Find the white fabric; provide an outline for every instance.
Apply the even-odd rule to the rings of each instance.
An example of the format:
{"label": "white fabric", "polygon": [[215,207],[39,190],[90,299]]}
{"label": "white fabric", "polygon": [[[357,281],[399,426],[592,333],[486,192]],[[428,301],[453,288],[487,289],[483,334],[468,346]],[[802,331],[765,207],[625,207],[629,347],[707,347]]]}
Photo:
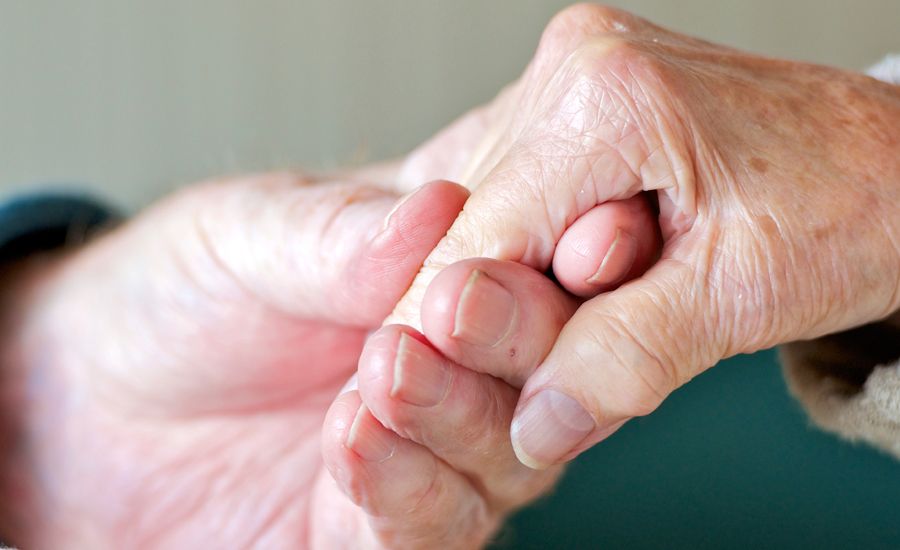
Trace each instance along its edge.
{"label": "white fabric", "polygon": [[887,55],[882,61],[868,69],[867,74],[877,79],[890,83],[900,85],[900,54]]}

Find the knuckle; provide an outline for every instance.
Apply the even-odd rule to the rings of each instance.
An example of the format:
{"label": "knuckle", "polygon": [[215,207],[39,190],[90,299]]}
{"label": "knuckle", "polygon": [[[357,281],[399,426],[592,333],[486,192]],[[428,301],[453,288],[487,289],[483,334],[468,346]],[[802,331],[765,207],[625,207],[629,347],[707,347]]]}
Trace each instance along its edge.
{"label": "knuckle", "polygon": [[707,358],[715,355],[715,337],[696,337],[704,332],[702,315],[693,315],[693,309],[687,311],[679,298],[684,292],[683,288],[671,290],[661,283],[635,285],[625,291],[630,294],[629,300],[609,301],[600,307],[589,310],[589,316],[584,318],[579,328],[590,340],[589,345],[599,348],[602,356],[608,358],[610,374],[621,389],[621,407],[638,416],[650,413],[674,390],[708,365]]}
{"label": "knuckle", "polygon": [[599,39],[621,37],[631,34],[645,26],[641,19],[619,9],[594,4],[582,3],[565,8],[554,16],[547,25],[541,39],[536,55],[539,65],[563,59],[582,45]]}
{"label": "knuckle", "polygon": [[463,451],[474,449],[482,451],[488,456],[494,443],[501,434],[505,435],[511,416],[514,404],[499,392],[486,387],[476,399],[468,399],[460,402],[461,406],[453,419],[455,444]]}
{"label": "knuckle", "polygon": [[619,342],[626,342],[624,345],[620,343],[609,348],[615,356],[621,358],[615,363],[625,371],[627,378],[631,380],[634,391],[625,392],[625,407],[639,417],[652,412],[678,384],[673,361],[643,339],[628,324],[618,321],[610,324],[611,333],[617,335]]}
{"label": "knuckle", "polygon": [[561,116],[549,117],[557,133],[561,128],[573,133],[574,143],[584,146],[583,137],[592,136],[609,146],[616,146],[621,139],[638,130],[642,136],[653,127],[651,114],[660,107],[658,93],[654,94],[668,78],[663,63],[639,41],[623,35],[604,34],[576,46],[557,70],[554,87],[563,86],[562,90],[554,90],[548,100],[553,102]]}
{"label": "knuckle", "polygon": [[[580,367],[589,372],[597,372],[600,366],[597,361],[598,355],[605,364],[602,368],[603,383],[615,388],[615,403],[605,403],[604,405],[625,416],[643,416],[652,412],[667,395],[665,379],[659,375],[666,373],[658,361],[647,355],[646,349],[629,339],[618,320],[610,320],[604,315],[597,315],[578,329],[582,337],[573,350],[574,356]],[[584,401],[591,402],[591,398]]]}
{"label": "knuckle", "polygon": [[596,36],[580,44],[571,52],[569,62],[576,74],[598,85],[606,87],[622,86],[631,95],[635,95],[638,85],[652,76],[660,76],[662,67],[656,55],[639,40],[628,36],[608,33]]}
{"label": "knuckle", "polygon": [[396,325],[388,325],[370,335],[364,347],[358,362],[357,374],[360,388],[363,393],[380,399],[389,393],[391,385],[391,380],[393,373],[393,363],[400,331]]}
{"label": "knuckle", "polygon": [[440,475],[440,468],[436,458],[432,457],[428,464],[428,474],[422,478],[422,482],[417,484],[410,489],[408,493],[402,496],[397,507],[398,511],[408,512],[413,510],[426,516],[433,515],[433,511],[437,509],[450,492],[447,482],[446,476]]}
{"label": "knuckle", "polygon": [[467,494],[461,497],[450,485],[458,480],[442,479],[439,475],[419,498],[412,498],[407,502],[414,503],[405,510],[405,516],[421,527],[416,538],[404,540],[404,548],[433,548],[438,547],[451,549],[473,548],[478,547],[493,529],[497,519],[482,498],[476,494]]}
{"label": "knuckle", "polygon": [[440,467],[436,459],[432,457],[429,461],[418,464],[416,475],[411,476],[388,491],[381,485],[384,481],[361,469],[346,489],[346,493],[354,503],[367,511],[370,515],[390,518],[413,513],[419,517],[431,517],[448,496],[449,490],[446,477],[441,475]]}
{"label": "knuckle", "polygon": [[[671,370],[665,366],[665,361],[660,359],[646,345],[638,340],[631,339],[631,350],[627,346],[619,346],[619,351],[614,352],[620,359],[616,363],[630,382],[628,391],[624,393],[625,408],[639,417],[650,413],[659,405],[672,390],[675,385],[672,381]],[[623,333],[628,333],[624,329],[620,327]]]}
{"label": "knuckle", "polygon": [[598,32],[625,32],[633,30],[636,18],[624,10],[598,4],[586,3],[579,3],[565,8],[556,14],[547,25],[547,33],[551,35],[583,37]]}

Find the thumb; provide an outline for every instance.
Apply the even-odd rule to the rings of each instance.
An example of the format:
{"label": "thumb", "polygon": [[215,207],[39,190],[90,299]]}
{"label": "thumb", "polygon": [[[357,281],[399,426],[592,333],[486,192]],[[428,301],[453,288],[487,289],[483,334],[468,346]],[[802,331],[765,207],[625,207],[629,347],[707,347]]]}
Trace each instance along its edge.
{"label": "thumb", "polygon": [[[463,259],[481,257],[518,262],[541,272],[549,267],[561,236],[576,220],[600,204],[632,198],[643,191],[658,191],[663,228],[688,226],[696,211],[696,186],[690,154],[690,142],[682,124],[665,109],[636,107],[646,102],[633,94],[648,87],[643,84],[655,79],[653,70],[641,54],[614,37],[590,38],[591,33],[582,29],[584,47],[575,49],[559,63],[545,66],[545,73],[529,75],[522,81],[526,89],[507,136],[499,142],[500,153],[486,155],[486,166],[475,171],[478,176],[485,172],[457,220],[427,259],[409,289],[386,322],[420,327],[419,308],[428,284],[440,270]],[[541,44],[535,58],[555,58],[559,53],[552,39]],[[559,22],[548,27],[547,36],[566,35],[571,29],[559,27]],[[610,243],[614,237],[599,239]]]}
{"label": "thumb", "polygon": [[[173,195],[70,259],[55,294],[66,297],[52,312],[54,326],[65,327],[66,342],[95,342],[97,326],[116,334],[116,349],[129,358],[97,361],[91,384],[107,379],[120,384],[123,373],[109,365],[128,364],[127,379],[141,381],[122,390],[144,414],[150,405],[164,414],[248,410],[295,397],[298,389],[315,388],[344,374],[355,365],[366,331],[377,326],[412,280],[425,257],[445,233],[468,196],[464,188],[444,181],[425,185],[398,204],[395,194],[355,183],[305,185],[294,176],[274,174],[201,184]],[[83,323],[84,311],[91,311],[96,322]]]}
{"label": "thumb", "polygon": [[607,294],[601,295],[585,303],[565,326],[551,351],[523,388],[511,428],[512,443],[519,460],[529,467],[541,469],[570,459],[611,434],[630,418],[649,414],[675,389],[716,362],[724,352],[714,309],[702,279],[687,263],[664,258],[643,277]]}
{"label": "thumb", "polygon": [[[164,217],[176,220],[166,241],[176,243],[191,276],[208,293],[225,294],[213,290],[234,282],[242,294],[293,319],[312,320],[364,327],[377,327],[409,285],[427,255],[447,231],[469,194],[459,185],[439,180],[423,186],[398,201],[395,195],[373,187],[350,183],[299,185],[291,175],[273,175],[198,187],[187,200],[175,201],[186,215]],[[160,232],[157,216],[144,221],[155,234]]]}

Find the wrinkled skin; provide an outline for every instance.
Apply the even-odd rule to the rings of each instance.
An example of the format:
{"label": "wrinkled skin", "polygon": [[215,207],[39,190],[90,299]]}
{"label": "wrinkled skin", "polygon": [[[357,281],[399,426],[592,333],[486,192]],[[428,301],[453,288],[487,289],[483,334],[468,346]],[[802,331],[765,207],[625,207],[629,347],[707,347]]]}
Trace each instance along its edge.
{"label": "wrinkled skin", "polygon": [[[419,516],[373,517],[371,495],[345,495],[324,465],[321,446],[331,444],[331,458],[360,461],[338,424],[322,425],[330,403],[356,370],[365,337],[381,324],[461,209],[469,193],[455,183],[433,182],[400,199],[398,193],[438,174],[459,172],[458,160],[445,156],[451,146],[462,159],[485,131],[484,110],[465,117],[416,153],[416,170],[406,167],[401,177],[397,163],[354,170],[319,181],[287,174],[269,174],[200,184],[176,194],[81,249],[35,257],[4,270],[0,301],[3,342],[3,470],[0,476],[0,531],[4,539],[26,548],[277,547],[355,548],[480,546],[509,511],[549,489],[560,471],[533,472],[515,460],[507,430],[518,390],[489,376],[454,366],[455,390],[440,413],[409,411],[396,428],[426,427],[446,435],[413,450],[420,463],[392,478],[407,480],[405,494],[392,481],[390,504],[408,506],[402,499],[415,499]],[[521,338],[546,331],[545,344],[574,310],[575,301],[541,275],[516,264],[505,267],[507,278],[527,280],[542,324],[521,327]],[[476,455],[468,447],[447,463],[430,449],[458,437],[450,418],[490,418],[491,423]],[[651,222],[646,207],[613,204],[604,208],[595,235]],[[437,464],[447,482],[416,491],[415,481],[425,481]],[[477,522],[455,512],[479,509]],[[494,475],[504,483],[473,483]],[[458,293],[459,277],[445,288]]]}
{"label": "wrinkled skin", "polygon": [[[548,489],[564,461],[611,433],[628,418],[650,412],[673,389],[724,356],[873,321],[898,309],[900,161],[896,155],[900,101],[897,89],[837,70],[758,58],[673,34],[617,10],[577,5],[552,20],[527,72],[489,107],[473,113],[399,164],[345,174],[341,185],[305,188],[287,176],[196,187],[170,200],[81,251],[51,263],[9,287],[16,303],[4,332],[5,404],[17,446],[6,458],[3,513],[12,541],[27,547],[211,546],[434,547],[437,541],[468,547],[481,545],[508,511]],[[595,208],[657,188],[663,259],[639,279],[580,305],[537,274],[553,265],[564,288],[584,298],[616,286],[587,287],[583,276],[605,256],[570,254],[584,247],[574,228]],[[492,408],[490,438],[471,441],[473,450],[440,448],[428,411],[399,407],[386,383],[390,359],[410,337],[421,343],[419,365],[444,364],[455,380],[441,404],[463,417]],[[517,346],[468,349],[446,322],[475,268],[504,285],[522,306],[534,301],[537,324],[522,324],[507,335]],[[381,323],[455,215],[465,195],[444,183],[430,189],[429,223],[374,255],[368,248],[401,190],[438,177],[462,182],[475,192],[389,319],[393,324],[380,329],[363,349],[364,337]],[[547,387],[586,408],[589,421],[563,409],[541,418],[563,421],[554,429],[528,430],[511,418]],[[359,441],[390,441],[390,455],[369,471],[349,438],[355,424]],[[376,490],[418,480],[424,463],[440,482],[419,494],[384,495]],[[526,490],[515,494],[486,484],[485,471],[519,480]],[[628,230],[649,251],[656,229],[639,223]],[[359,389],[337,393],[359,362]],[[380,269],[356,269],[361,258],[381,258]],[[556,440],[523,441],[523,434],[553,433]],[[425,513],[409,519],[410,495]],[[519,459],[543,473],[517,469],[512,444]]]}
{"label": "wrinkled skin", "polygon": [[[838,331],[884,318],[900,308],[900,89],[864,76],[822,66],[762,58],[667,31],[622,11],[580,4],[563,11],[549,25],[525,75],[504,94],[513,107],[504,111],[506,131],[490,135],[463,181],[476,191],[389,320],[420,328],[419,305],[429,282],[442,268],[463,258],[486,257],[521,262],[540,271],[549,267],[572,222],[599,204],[656,190],[664,245],[660,261],[641,278],[584,303],[564,328],[548,356],[517,375],[527,378],[510,432],[518,457],[536,469],[568,460],[605,437],[630,418],[652,412],[669,393],[724,357]],[[502,376],[509,368],[492,364],[484,372]]]}
{"label": "wrinkled skin", "polygon": [[[351,183],[307,185],[291,175],[271,175],[197,186],[168,200],[74,254],[22,267],[7,297],[14,300],[16,315],[5,320],[5,418],[16,418],[3,476],[4,536],[26,548],[267,547],[291,548],[308,545],[314,481],[321,473],[320,432],[326,407],[354,370],[366,333],[379,324],[462,205],[467,192],[447,183],[424,188],[426,204],[435,203],[430,221],[421,221],[422,202],[398,209],[385,233],[380,228],[398,195],[375,187]],[[361,540],[377,545],[364,521],[356,521],[351,506],[333,510],[348,526],[330,547],[355,546]]]}

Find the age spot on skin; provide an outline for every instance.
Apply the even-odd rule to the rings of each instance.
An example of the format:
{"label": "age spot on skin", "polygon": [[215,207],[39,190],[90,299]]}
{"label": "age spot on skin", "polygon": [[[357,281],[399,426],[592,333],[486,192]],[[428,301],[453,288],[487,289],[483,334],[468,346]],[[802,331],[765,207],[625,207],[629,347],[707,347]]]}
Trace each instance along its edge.
{"label": "age spot on skin", "polygon": [[752,157],[749,162],[750,167],[756,172],[763,174],[767,173],[768,167],[768,162],[758,157]]}

